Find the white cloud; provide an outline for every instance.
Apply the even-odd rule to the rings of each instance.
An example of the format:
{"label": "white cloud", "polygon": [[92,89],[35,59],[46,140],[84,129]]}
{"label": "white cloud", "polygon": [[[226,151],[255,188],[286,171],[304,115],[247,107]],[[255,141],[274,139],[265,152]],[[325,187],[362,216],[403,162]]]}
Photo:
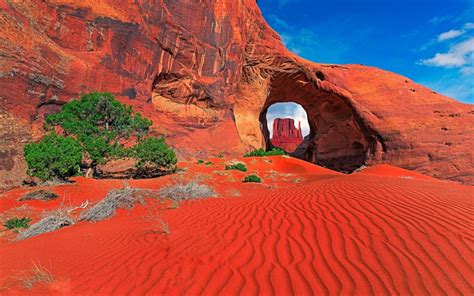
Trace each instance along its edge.
{"label": "white cloud", "polygon": [[440,34],[437,39],[439,43],[440,42],[445,41],[451,39],[464,35],[469,30],[470,30],[474,29],[474,23],[465,23],[462,28],[463,29],[453,29],[446,32]]}
{"label": "white cloud", "polygon": [[440,17],[435,17],[429,20],[430,23],[434,24],[438,24],[444,22],[453,18],[452,16],[442,16]]}
{"label": "white cloud", "polygon": [[431,47],[448,40],[454,39],[458,37],[463,36],[463,38],[465,38],[464,36],[468,35],[470,30],[474,29],[474,23],[465,23],[462,28],[463,29],[453,29],[438,35],[437,38],[432,39],[414,51],[423,51]]}
{"label": "white cloud", "polygon": [[301,105],[294,103],[276,103],[269,107],[266,115],[267,121],[267,126],[270,132],[270,138],[273,134],[273,120],[276,118],[293,118],[295,122],[296,127],[298,127],[298,122],[301,122],[301,126],[303,137],[309,134],[310,129],[306,112]]}
{"label": "white cloud", "polygon": [[467,23],[462,27],[467,30],[474,29],[474,23]]}
{"label": "white cloud", "polygon": [[455,38],[464,34],[466,32],[463,30],[452,30],[442,33],[438,36],[438,40],[439,42]]}
{"label": "white cloud", "polygon": [[436,53],[434,57],[427,59],[421,60],[421,64],[438,67],[449,67],[447,68],[456,67],[461,68],[462,72],[470,71],[465,69],[472,67],[474,59],[474,37],[470,37],[470,38],[455,44],[445,53]]}

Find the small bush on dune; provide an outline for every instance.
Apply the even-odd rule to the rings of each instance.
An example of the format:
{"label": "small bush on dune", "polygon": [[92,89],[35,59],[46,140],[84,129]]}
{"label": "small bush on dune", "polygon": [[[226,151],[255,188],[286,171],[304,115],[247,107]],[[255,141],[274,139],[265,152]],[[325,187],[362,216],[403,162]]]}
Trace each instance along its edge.
{"label": "small bush on dune", "polygon": [[36,200],[41,200],[46,201],[53,200],[59,197],[57,194],[51,191],[45,190],[35,190],[37,191],[30,192],[26,194],[19,199],[17,200],[21,201]]}
{"label": "small bush on dune", "polygon": [[204,164],[207,166],[213,165],[213,162],[209,161]]}
{"label": "small bush on dune", "polygon": [[244,163],[234,163],[236,164],[227,165],[225,168],[225,170],[238,170],[244,172],[248,171],[247,170],[247,168]]}
{"label": "small bush on dune", "polygon": [[9,209],[0,213],[0,224],[4,225],[6,221],[7,221],[13,218],[24,217],[29,217],[33,211],[32,212],[32,208],[28,205],[24,204],[18,207]]}
{"label": "small bush on dune", "polygon": [[260,147],[259,149],[252,151],[244,155],[244,157],[256,157],[271,156],[282,155],[286,155],[286,152],[283,150],[279,148],[272,148],[271,150],[267,151],[266,151]]}
{"label": "small bush on dune", "polygon": [[205,161],[201,159],[197,161],[197,164],[201,164],[205,163]]}
{"label": "small bush on dune", "polygon": [[243,182],[247,183],[251,182],[258,183],[262,182],[262,180],[259,176],[255,175],[249,175],[244,178]]}
{"label": "small bush on dune", "polygon": [[79,174],[79,166],[82,159],[82,148],[76,140],[70,137],[63,137],[53,133],[51,133],[43,138],[40,142],[27,144],[24,148],[24,154],[28,167],[28,174],[32,176],[37,177],[44,181],[53,179],[66,180],[70,177]]}
{"label": "small bush on dune", "polygon": [[30,218],[26,217],[20,218],[15,218],[17,217],[9,219],[4,223],[4,226],[8,229],[18,230],[21,228],[27,228],[29,227],[29,223],[33,220]]}
{"label": "small bush on dune", "polygon": [[175,167],[177,160],[175,152],[165,143],[164,138],[157,138],[149,137],[151,138],[141,139],[135,147],[133,148],[135,157],[138,159],[137,167],[144,167],[148,165],[162,167],[162,168],[171,169]]}
{"label": "small bush on dune", "polygon": [[187,200],[201,198],[214,197],[218,195],[215,192],[210,186],[198,184],[196,181],[191,181],[187,183],[181,183],[171,186],[159,190],[158,194],[164,198],[165,198],[177,201]]}
{"label": "small bush on dune", "polygon": [[50,212],[44,215],[45,217],[40,220],[32,225],[18,236],[17,240],[21,240],[35,236],[45,233],[51,232],[70,225],[74,224],[74,221],[70,215],[66,210],[61,209],[54,211]]}

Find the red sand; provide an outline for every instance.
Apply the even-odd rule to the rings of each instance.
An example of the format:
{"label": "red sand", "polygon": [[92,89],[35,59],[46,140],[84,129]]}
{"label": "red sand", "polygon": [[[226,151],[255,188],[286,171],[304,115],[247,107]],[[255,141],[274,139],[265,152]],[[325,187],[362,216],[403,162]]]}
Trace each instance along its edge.
{"label": "red sand", "polygon": [[[186,178],[197,176],[215,187],[221,197],[183,203],[177,209],[162,211],[163,217],[170,227],[171,235],[156,234],[142,219],[146,211],[140,205],[131,210],[120,210],[114,218],[96,223],[82,222],[55,232],[18,242],[8,242],[6,235],[0,245],[0,295],[30,294],[121,295],[216,295],[261,295],[277,294],[281,295],[336,294],[351,295],[424,294],[472,295],[473,215],[473,188],[429,178],[389,166],[378,166],[353,175],[343,175],[294,159],[280,157],[245,159],[251,173],[255,172],[266,179],[264,184],[244,184],[240,181],[246,173],[232,172],[232,176],[214,172],[223,169],[223,160],[213,159],[214,166],[187,164]],[[67,201],[76,206],[86,199],[94,202],[102,198],[110,188],[121,186],[121,181],[78,178],[76,184],[55,187],[55,191],[68,197]],[[55,277],[54,283],[29,290],[19,287],[17,277],[33,267],[33,262],[48,268]],[[2,198],[1,211],[21,205],[15,200],[27,190],[8,191]],[[161,179],[131,181],[130,186],[158,188],[171,181],[169,176]],[[58,207],[61,201],[27,202],[37,214],[41,209]],[[231,189],[240,191],[241,196],[231,196]]]}

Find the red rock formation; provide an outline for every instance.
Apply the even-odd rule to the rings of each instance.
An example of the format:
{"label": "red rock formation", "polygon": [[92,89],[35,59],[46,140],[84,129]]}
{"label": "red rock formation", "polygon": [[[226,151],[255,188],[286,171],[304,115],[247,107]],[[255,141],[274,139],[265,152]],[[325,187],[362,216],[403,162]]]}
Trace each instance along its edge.
{"label": "red rock formation", "polygon": [[[92,91],[110,91],[138,111],[153,119],[155,133],[166,136],[168,141],[177,148],[181,157],[199,157],[199,152],[209,156],[222,152],[232,155],[240,155],[246,151],[267,146],[269,142],[264,113],[270,105],[283,99],[298,103],[306,109],[311,128],[318,131],[309,138],[305,159],[336,169],[349,171],[363,164],[388,163],[443,178],[473,183],[474,108],[433,92],[401,76],[374,68],[357,65],[327,65],[311,63],[287,51],[279,37],[265,22],[255,0],[214,0],[192,1],[178,0],[146,1],[40,0],[18,1],[0,0],[0,20],[2,40],[0,44],[0,109],[9,117],[26,124],[25,129],[34,139],[41,135],[44,115],[58,110],[60,105],[82,93]],[[10,134],[1,138],[0,153],[9,155],[8,165],[3,164],[1,169],[8,175],[18,176],[11,185],[20,183],[23,175],[22,142]]]}
{"label": "red rock formation", "polygon": [[294,120],[290,118],[276,118],[273,122],[273,134],[271,140],[271,144],[276,147],[278,147],[290,153],[296,150],[297,147],[301,144],[303,140],[301,128],[301,124],[299,121],[299,126],[297,129],[294,124]]}

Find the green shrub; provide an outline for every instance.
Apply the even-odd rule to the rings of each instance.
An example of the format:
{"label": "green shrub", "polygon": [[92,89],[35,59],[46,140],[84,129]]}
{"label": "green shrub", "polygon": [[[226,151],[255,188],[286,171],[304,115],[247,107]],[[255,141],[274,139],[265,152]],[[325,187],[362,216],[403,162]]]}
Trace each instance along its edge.
{"label": "green shrub", "polygon": [[225,170],[238,170],[244,172],[248,171],[247,170],[247,168],[244,163],[234,163],[236,164],[228,165],[225,167]]}
{"label": "green shrub", "polygon": [[4,223],[4,226],[9,229],[16,229],[14,230],[21,228],[27,228],[29,227],[29,223],[33,220],[31,218],[25,217],[24,217],[20,219],[15,217],[8,220]]}
{"label": "green shrub", "polygon": [[[137,167],[142,168],[149,165],[170,169],[176,165],[177,161],[175,153],[170,147],[165,144],[164,139],[147,137],[152,122],[133,111],[131,107],[121,103],[114,98],[112,94],[94,92],[83,96],[77,100],[73,100],[62,106],[61,112],[47,116],[45,122],[45,129],[50,130],[60,127],[66,137],[51,134],[38,143],[26,144],[24,152],[28,167],[28,173],[43,180],[56,179],[65,179],[78,173],[83,155],[91,160],[91,168],[112,158],[132,157],[137,159]],[[136,145],[130,148],[125,148],[124,144],[131,138],[137,141]]]}
{"label": "green shrub", "polygon": [[152,165],[157,166],[168,169],[174,168],[177,162],[176,154],[165,142],[163,137],[159,138],[149,137],[150,138],[141,139],[138,143],[133,149],[134,151],[134,155],[138,160],[137,167],[143,167],[148,165]]}
{"label": "green shrub", "polygon": [[49,129],[56,126],[60,126],[66,135],[72,135],[79,141],[83,148],[89,155],[94,164],[101,163],[108,157],[115,156],[124,152],[117,147],[121,147],[120,143],[132,136],[136,136],[139,139],[147,134],[152,123],[151,121],[134,112],[131,107],[121,103],[114,98],[112,94],[96,92],[84,95],[78,100],[73,100],[62,106],[60,112],[46,117],[45,128]]}
{"label": "green shrub", "polygon": [[209,161],[205,163],[206,166],[213,165],[213,162]]}
{"label": "green shrub", "polygon": [[201,159],[197,161],[197,164],[203,164],[205,161]]}
{"label": "green shrub", "polygon": [[248,183],[249,182],[253,182],[258,183],[262,182],[262,180],[259,176],[255,175],[248,175],[250,176],[246,176],[243,181],[244,182]]}
{"label": "green shrub", "polygon": [[286,155],[286,152],[283,150],[279,148],[272,148],[271,150],[267,151],[266,152],[263,148],[259,148],[259,149],[252,151],[244,155],[244,157],[258,157],[269,156],[282,155]]}
{"label": "green shrub", "polygon": [[79,166],[82,158],[82,149],[78,142],[73,138],[60,136],[54,133],[51,133],[43,138],[40,142],[27,144],[24,148],[24,156],[28,166],[28,170],[27,173],[31,176],[37,177],[43,180],[57,179],[66,180],[70,177],[78,174],[79,170]]}

